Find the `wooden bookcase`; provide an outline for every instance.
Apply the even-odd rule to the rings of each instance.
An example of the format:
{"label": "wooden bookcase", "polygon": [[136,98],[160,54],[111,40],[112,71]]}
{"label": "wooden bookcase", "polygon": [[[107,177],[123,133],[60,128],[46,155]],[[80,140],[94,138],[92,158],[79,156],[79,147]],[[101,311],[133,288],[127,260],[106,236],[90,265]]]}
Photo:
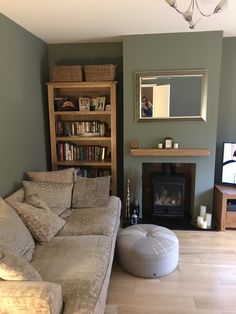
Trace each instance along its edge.
{"label": "wooden bookcase", "polygon": [[[77,168],[90,169],[107,170],[111,173],[112,179],[112,194],[117,195],[117,159],[116,136],[116,82],[65,82],[63,83],[47,83],[48,93],[49,116],[50,126],[51,156],[52,170],[56,170],[59,168],[73,167]],[[72,97],[77,98],[88,97],[93,98],[104,96],[106,96],[106,103],[111,104],[111,111],[56,111],[55,108],[54,101],[55,97]],[[106,147],[106,158],[103,160],[75,160],[71,161],[65,160],[59,160],[57,151],[59,143],[69,143],[81,146],[85,145]],[[58,121],[73,122],[88,122],[95,121],[99,123],[105,123],[107,127],[106,132],[104,136],[91,136],[87,137],[83,136],[59,136],[56,133],[56,124]]]}

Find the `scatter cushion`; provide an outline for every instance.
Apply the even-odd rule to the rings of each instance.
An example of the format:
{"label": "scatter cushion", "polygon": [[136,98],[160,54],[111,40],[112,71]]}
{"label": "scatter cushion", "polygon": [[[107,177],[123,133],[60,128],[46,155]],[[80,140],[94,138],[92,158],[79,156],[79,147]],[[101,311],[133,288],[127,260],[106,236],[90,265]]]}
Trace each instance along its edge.
{"label": "scatter cushion", "polygon": [[[37,194],[34,194],[30,195],[27,199],[27,203],[37,208],[43,209],[43,210],[47,212],[51,212],[50,208],[49,207],[45,202],[41,200]],[[19,205],[19,203],[16,204]],[[22,203],[24,202],[19,202]]]}
{"label": "scatter cushion", "polygon": [[24,224],[14,209],[2,199],[0,197],[0,245],[4,245],[7,249],[13,252],[14,254],[22,256],[28,261],[31,261],[35,245],[33,238],[29,231]]}
{"label": "scatter cushion", "polygon": [[75,169],[73,168],[68,168],[70,169],[65,169],[56,171],[40,172],[27,172],[27,177],[28,175],[29,180],[34,181],[46,182],[61,183],[74,183],[75,173]]}
{"label": "scatter cushion", "polygon": [[13,193],[4,200],[13,208],[16,208],[14,207],[15,203],[22,202],[24,201],[24,190],[22,186],[20,189]]}
{"label": "scatter cushion", "polygon": [[95,178],[86,178],[77,176],[77,181],[74,186],[72,204],[73,209],[74,208],[85,207],[95,207],[104,206],[108,203],[109,197],[110,180],[110,176],[99,177]]}
{"label": "scatter cushion", "polygon": [[18,203],[16,209],[19,215],[32,234],[35,240],[41,243],[44,242],[49,242],[62,228],[65,224],[65,220],[62,219],[52,212],[48,206],[35,195],[28,198],[28,203]]}
{"label": "scatter cushion", "polygon": [[42,279],[40,275],[33,266],[26,261],[21,257],[14,254],[6,249],[0,248],[0,278],[3,280],[15,280],[38,281],[42,281]]}
{"label": "scatter cushion", "polygon": [[33,195],[37,194],[41,200],[47,204],[53,213],[59,215],[69,208],[71,207],[72,192],[73,184],[65,183],[58,183],[40,182],[28,181],[24,181],[23,184],[25,196],[25,201],[28,202],[28,198]]}

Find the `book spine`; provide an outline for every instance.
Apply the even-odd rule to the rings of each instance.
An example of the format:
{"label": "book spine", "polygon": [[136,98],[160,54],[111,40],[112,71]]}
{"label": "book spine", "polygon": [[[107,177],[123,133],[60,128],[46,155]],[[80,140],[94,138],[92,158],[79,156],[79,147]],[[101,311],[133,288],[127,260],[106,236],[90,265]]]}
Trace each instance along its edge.
{"label": "book spine", "polygon": [[105,147],[102,147],[101,158],[102,161],[106,160],[105,159]]}

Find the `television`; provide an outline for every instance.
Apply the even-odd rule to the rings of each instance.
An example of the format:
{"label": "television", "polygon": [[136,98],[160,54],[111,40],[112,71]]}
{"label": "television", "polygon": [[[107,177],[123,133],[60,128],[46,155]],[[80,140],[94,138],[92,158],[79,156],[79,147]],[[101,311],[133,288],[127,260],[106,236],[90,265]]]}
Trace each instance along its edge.
{"label": "television", "polygon": [[222,184],[227,184],[236,185],[236,142],[232,143],[226,142],[223,145],[223,154],[222,173],[222,179],[221,177]]}

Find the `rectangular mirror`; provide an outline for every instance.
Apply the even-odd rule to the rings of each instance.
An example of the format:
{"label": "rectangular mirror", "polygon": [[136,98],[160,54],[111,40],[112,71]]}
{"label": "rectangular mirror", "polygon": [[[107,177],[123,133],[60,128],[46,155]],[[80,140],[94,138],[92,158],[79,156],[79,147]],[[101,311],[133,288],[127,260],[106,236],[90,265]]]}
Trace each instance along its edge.
{"label": "rectangular mirror", "polygon": [[173,71],[162,71],[140,72],[135,72],[136,80],[136,121],[174,121],[178,120],[182,121],[187,120],[193,120],[206,121],[207,105],[207,70],[177,70]]}

